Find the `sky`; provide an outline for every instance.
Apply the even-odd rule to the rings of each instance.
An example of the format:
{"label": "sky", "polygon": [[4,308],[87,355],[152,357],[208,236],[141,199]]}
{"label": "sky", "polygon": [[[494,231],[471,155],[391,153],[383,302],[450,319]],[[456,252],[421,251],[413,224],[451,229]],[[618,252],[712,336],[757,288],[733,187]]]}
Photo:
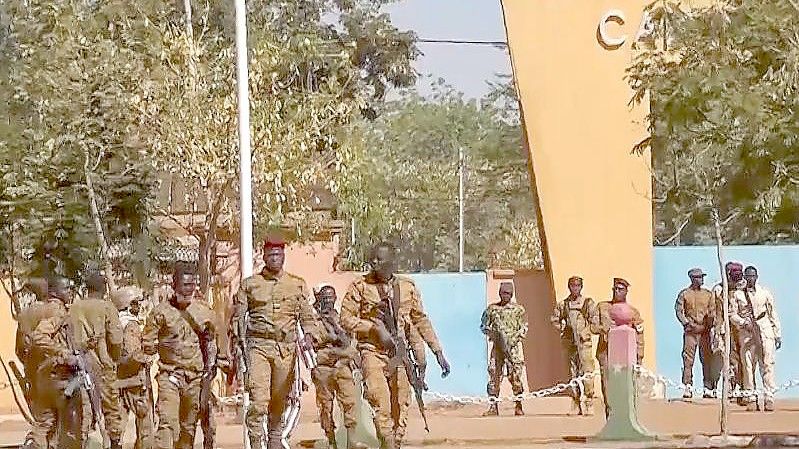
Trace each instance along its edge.
{"label": "sky", "polygon": [[[490,41],[506,41],[500,0],[405,0],[386,8],[392,18],[393,23],[401,30],[409,29],[415,31],[420,39],[444,39]],[[417,86],[422,93],[430,93],[429,83],[431,79],[425,75],[432,75],[433,80],[442,77],[448,84],[465,93],[467,97],[479,97],[490,91],[486,81],[495,79],[495,73],[511,74],[509,55],[506,50],[489,46],[422,43],[417,44],[423,53],[414,66],[421,76]]]}

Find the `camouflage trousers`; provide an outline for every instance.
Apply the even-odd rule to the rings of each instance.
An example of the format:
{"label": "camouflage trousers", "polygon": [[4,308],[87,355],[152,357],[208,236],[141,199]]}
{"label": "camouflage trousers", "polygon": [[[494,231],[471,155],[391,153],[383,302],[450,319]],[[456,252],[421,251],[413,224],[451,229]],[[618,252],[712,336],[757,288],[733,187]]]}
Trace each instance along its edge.
{"label": "camouflage trousers", "polygon": [[[565,348],[568,355],[570,368],[570,378],[575,378],[586,374],[591,373],[595,370],[594,355],[592,351],[592,343],[589,341],[579,345],[575,345],[570,342],[565,343]],[[590,400],[594,398],[595,394],[595,379],[593,377],[583,382],[583,392],[586,400]],[[579,395],[580,393],[578,389],[573,389],[573,398],[578,401],[581,399]]]}
{"label": "camouflage trousers", "polygon": [[518,395],[523,393],[523,388],[522,375],[524,366],[521,355],[521,344],[516,345],[511,351],[511,356],[509,360],[498,345],[494,344],[490,353],[488,363],[488,377],[487,392],[489,396],[499,396],[501,381],[506,374],[512,386],[513,395]]}
{"label": "camouflage trousers", "polygon": [[196,427],[198,419],[201,384],[201,373],[160,371],[157,377],[158,389],[157,410],[159,417],[158,430],[156,434],[156,445],[158,449],[193,449]]}
{"label": "camouflage trousers", "polygon": [[32,411],[35,424],[29,437],[37,448],[42,449],[48,448],[57,449],[82,449],[87,439],[88,428],[92,425],[92,417],[88,397],[84,390],[78,389],[69,399],[64,392],[67,382],[63,380],[40,380],[34,401],[36,405]]}
{"label": "camouflage trousers", "polygon": [[269,438],[274,441],[282,440],[282,416],[287,405],[288,397],[291,391],[295,373],[295,351],[282,351],[274,341],[266,341],[262,343],[256,342],[248,343],[250,364],[250,368],[247,387],[250,395],[251,403],[246,418],[246,423],[249,437],[252,447],[257,447],[264,438],[264,429],[263,424],[264,418],[268,417]]}
{"label": "camouflage trousers", "polygon": [[134,444],[134,449],[152,449],[153,445],[153,417],[148,392],[141,386],[122,389],[120,393],[124,410],[134,415],[136,435],[136,440]]}
{"label": "camouflage trousers", "polygon": [[325,435],[329,437],[335,433],[335,425],[333,417],[333,400],[337,399],[343,412],[345,428],[351,429],[356,426],[356,392],[352,370],[347,359],[334,366],[320,365],[312,370],[312,378],[316,388],[316,400],[320,415],[320,423]]}
{"label": "camouflage trousers", "polygon": [[120,399],[119,391],[117,387],[117,375],[115,369],[105,370],[100,371],[100,386],[99,386],[103,416],[104,416],[105,427],[109,437],[113,441],[120,441],[124,431],[122,415],[122,407]]}
{"label": "camouflage trousers", "polygon": [[365,349],[361,353],[366,398],[375,413],[374,422],[379,438],[387,442],[387,447],[399,447],[404,437],[407,427],[407,419],[408,409],[411,402],[411,387],[403,364],[391,372],[387,372],[389,359],[386,355]]}

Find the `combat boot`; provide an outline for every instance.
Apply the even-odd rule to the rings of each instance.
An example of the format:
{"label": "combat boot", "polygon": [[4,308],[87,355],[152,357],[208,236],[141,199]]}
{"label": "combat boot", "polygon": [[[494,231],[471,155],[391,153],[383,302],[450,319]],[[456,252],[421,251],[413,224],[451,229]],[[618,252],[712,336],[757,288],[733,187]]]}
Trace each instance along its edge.
{"label": "combat boot", "polygon": [[521,401],[517,401],[515,407],[515,413],[514,411],[515,416],[523,416],[524,414],[522,403]]}
{"label": "combat boot", "polygon": [[394,436],[388,436],[386,437],[381,437],[380,448],[381,449],[399,449],[399,447],[396,443],[393,437]]}
{"label": "combat boot", "polygon": [[122,449],[122,445],[120,441],[118,440],[110,440],[110,449]]}
{"label": "combat boot", "polygon": [[489,409],[485,412],[484,412],[482,416],[498,416],[498,405],[495,403],[491,404],[490,403]]}
{"label": "combat boot", "polygon": [[590,399],[586,399],[582,404],[582,415],[585,416],[593,416],[594,414],[594,409],[593,400]]}

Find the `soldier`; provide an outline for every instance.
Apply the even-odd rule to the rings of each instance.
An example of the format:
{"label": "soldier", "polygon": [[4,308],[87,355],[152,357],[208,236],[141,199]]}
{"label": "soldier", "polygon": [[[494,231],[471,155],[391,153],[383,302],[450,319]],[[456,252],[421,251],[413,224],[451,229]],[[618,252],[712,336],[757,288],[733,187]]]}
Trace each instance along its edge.
{"label": "soldier", "polygon": [[139,318],[140,308],[140,292],[132,287],[125,287],[113,293],[112,298],[114,303],[118,310],[123,332],[122,356],[118,368],[118,384],[122,405],[128,413],[133,412],[135,419],[136,438],[134,449],[153,449],[153,393],[150,378],[149,359],[144,353],[142,347],[142,336],[143,320]]}
{"label": "soldier", "polygon": [[339,317],[334,307],[337,298],[335,290],[331,285],[323,284],[318,287],[315,292],[316,301],[314,305],[320,319],[320,332],[327,333],[322,338],[325,344],[317,344],[317,365],[312,371],[312,378],[316,387],[316,399],[319,410],[321,426],[329,442],[329,447],[335,449],[337,445],[335,437],[335,424],[333,418],[333,399],[337,398],[343,412],[345,428],[347,429],[347,449],[365,447],[355,442],[356,410],[356,393],[353,375],[353,367],[356,363],[357,353],[352,344],[350,336],[341,328]]}
{"label": "soldier", "polygon": [[[365,395],[375,413],[374,422],[382,448],[394,449],[400,447],[407,425],[407,410],[411,400],[411,386],[403,363],[392,363],[397,348],[394,338],[407,342],[408,325],[414,326],[426,343],[431,347],[442,370],[442,377],[446,377],[451,371],[432,325],[423,308],[419,293],[413,281],[404,277],[396,276],[396,252],[392,244],[382,243],[374,247],[370,255],[372,271],[352,283],[342,302],[341,315],[341,326],[356,338],[361,357],[363,374],[366,388]],[[396,337],[390,333],[383,319],[392,320],[397,332]],[[386,316],[381,310],[389,310]]]}
{"label": "soldier", "polygon": [[173,274],[173,296],[155,306],[149,315],[144,328],[142,340],[143,351],[147,356],[159,355],[158,391],[157,408],[159,420],[155,441],[157,449],[189,449],[193,447],[198,416],[202,380],[212,362],[203,357],[208,354],[204,349],[213,338],[214,330],[200,324],[199,306],[194,299],[197,283],[196,269],[190,264],[178,263]]}
{"label": "soldier", "polygon": [[[67,396],[66,391],[69,384],[74,380],[79,362],[77,357],[70,347],[68,333],[73,331],[70,327],[67,306],[72,302],[73,296],[69,281],[62,277],[54,277],[48,280],[48,294],[51,299],[48,304],[52,309],[51,316],[41,320],[30,336],[32,351],[42,355],[44,361],[39,368],[40,375],[39,382],[40,391],[47,392],[39,397],[46,400],[42,405],[47,429],[55,429],[53,434],[47,435],[51,447],[62,449],[82,449],[86,436],[81,426],[84,412],[81,389]],[[46,447],[43,443],[38,443],[40,448]],[[56,305],[52,300],[59,301],[61,305]]]}
{"label": "soldier", "polygon": [[98,368],[97,384],[101,394],[103,414],[106,429],[112,449],[121,449],[121,439],[124,428],[121,413],[121,407],[117,385],[117,364],[120,358],[122,345],[122,326],[116,309],[111,302],[106,300],[106,278],[97,272],[91,272],[86,277],[87,297],[74,302],[70,308],[69,313],[74,329],[76,349],[87,353],[91,358],[92,365]]}
{"label": "soldier", "polygon": [[26,449],[45,449],[54,445],[55,421],[56,417],[51,396],[47,391],[48,380],[39,369],[45,361],[45,354],[31,343],[32,334],[42,320],[67,313],[63,303],[58,298],[48,296],[47,280],[41,278],[30,280],[28,287],[34,292],[36,299],[30,306],[22,310],[18,317],[18,328],[16,336],[15,353],[23,365],[28,385],[27,396],[32,417],[34,421],[23,446]]}
{"label": "soldier", "polygon": [[[498,397],[504,370],[512,386],[513,395],[523,394],[522,374],[524,366],[522,340],[526,335],[528,328],[528,323],[524,307],[517,303],[511,303],[514,293],[514,287],[512,282],[502,282],[499,288],[500,301],[488,306],[482,315],[480,328],[483,333],[488,336],[491,346],[488,364],[488,377],[487,392],[489,396]],[[493,402],[482,416],[498,416],[498,404]],[[520,416],[524,414],[521,400],[515,402],[515,415]]]}
{"label": "soldier", "polygon": [[[758,272],[754,266],[748,266],[744,271],[744,277],[747,285],[744,291],[746,306],[751,309],[751,313],[740,313],[742,304],[736,303],[737,308],[731,317],[739,328],[739,334],[743,365],[743,389],[748,390],[754,390],[755,384],[754,376],[756,365],[759,365],[764,389],[764,410],[769,412],[774,411],[774,394],[776,390],[776,385],[774,373],[775,353],[782,345],[780,321],[777,314],[774,298],[770,291],[758,284]],[[756,396],[747,398],[747,411],[755,411],[758,406]]]}
{"label": "soldier", "polygon": [[[573,378],[594,372],[594,358],[590,323],[597,321],[597,310],[596,305],[592,298],[582,296],[583,279],[577,276],[568,279],[569,296],[563,300],[555,309],[551,320],[560,333],[562,343],[569,357],[571,378]],[[576,388],[573,392],[574,404],[581,414],[587,416],[593,416],[594,384],[594,379],[590,378],[583,382],[584,392],[584,399]]]}
{"label": "soldier", "polygon": [[703,287],[705,274],[700,268],[692,268],[688,273],[691,285],[679,292],[675,305],[675,310],[677,318],[684,330],[682,357],[683,358],[682,383],[686,388],[682,398],[692,398],[693,368],[696,353],[698,345],[700,360],[703,370],[704,398],[712,398],[712,392],[715,388],[713,371],[715,367],[712,359],[711,342],[711,333],[714,324],[715,306],[713,295],[711,291]]}
{"label": "soldier", "polygon": [[[715,325],[713,343],[714,365],[712,384],[717,385],[723,367],[724,335],[723,292],[723,284],[720,282],[714,286],[713,292],[715,299]],[[731,315],[734,302],[745,303],[746,301],[743,291],[747,283],[743,278],[743,265],[736,262],[729,262],[725,265],[728,287],[728,310]],[[731,321],[730,328],[730,334],[729,387],[730,391],[742,386],[743,382],[738,329]],[[745,405],[743,398],[738,398],[737,402],[741,405]]]}
{"label": "soldier", "polygon": [[[607,397],[608,343],[609,332],[614,325],[613,321],[610,316],[610,311],[611,307],[614,303],[627,302],[627,298],[628,288],[630,284],[625,280],[621,278],[614,278],[613,283],[613,293],[612,300],[600,302],[597,306],[597,319],[592,325],[592,332],[599,334],[599,338],[596,357],[600,365],[601,379],[601,387],[605,409],[605,414],[608,418],[610,410]],[[637,349],[637,364],[641,364],[644,354],[643,321],[639,312],[634,306],[630,305],[629,306],[633,314],[631,325],[636,331]]]}
{"label": "soldier", "polygon": [[249,363],[246,387],[252,400],[246,418],[249,442],[252,448],[262,448],[264,437],[263,419],[268,415],[268,449],[282,449],[283,415],[296,373],[295,362],[297,355],[297,339],[296,322],[300,322],[305,334],[305,341],[300,343],[306,348],[311,348],[317,331],[315,314],[309,302],[309,295],[305,281],[300,277],[284,271],[285,243],[280,236],[270,236],[264,244],[264,268],[261,272],[243,280],[236,301],[233,320],[237,325],[237,339],[240,345],[247,347],[243,352]]}

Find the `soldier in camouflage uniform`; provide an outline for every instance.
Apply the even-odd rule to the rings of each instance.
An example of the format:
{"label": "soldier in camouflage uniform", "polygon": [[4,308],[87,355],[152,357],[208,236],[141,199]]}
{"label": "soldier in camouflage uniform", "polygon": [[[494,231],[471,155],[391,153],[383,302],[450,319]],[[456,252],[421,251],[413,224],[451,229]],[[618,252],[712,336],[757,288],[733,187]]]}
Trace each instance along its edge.
{"label": "soldier in camouflage uniform", "polygon": [[315,289],[316,301],[314,305],[320,318],[320,331],[326,334],[322,339],[325,343],[316,345],[317,357],[317,365],[312,371],[312,378],[316,387],[316,400],[320,415],[321,426],[328,440],[329,447],[333,449],[337,447],[335,436],[335,425],[333,417],[333,400],[337,398],[344,416],[344,423],[347,430],[347,448],[351,449],[364,447],[355,442],[355,427],[357,423],[356,408],[356,392],[353,371],[358,354],[352,344],[350,336],[341,328],[338,314],[334,308],[336,293],[332,286],[324,284]]}
{"label": "soldier in camouflage uniform", "polygon": [[[514,293],[514,287],[512,282],[503,282],[499,288],[500,302],[489,305],[482,315],[480,328],[483,333],[487,335],[491,343],[488,365],[489,380],[487,386],[487,392],[489,396],[499,396],[501,382],[504,369],[512,386],[513,395],[523,394],[522,376],[524,365],[522,339],[527,335],[528,323],[524,307],[517,303],[511,303]],[[498,416],[498,405],[493,402],[483,416]],[[521,400],[515,403],[515,415],[519,416],[524,414]]]}
{"label": "soldier in camouflage uniform", "polygon": [[283,428],[282,416],[294,381],[297,352],[297,337],[296,324],[299,320],[305,334],[305,341],[299,343],[306,348],[313,347],[314,339],[318,340],[317,317],[309,301],[310,295],[305,281],[300,277],[284,271],[285,241],[278,235],[271,235],[264,244],[264,268],[261,272],[243,280],[236,301],[233,320],[236,324],[238,345],[247,347],[244,353],[249,362],[247,386],[252,401],[246,417],[249,441],[252,448],[263,448],[264,434],[263,421],[267,416],[269,433],[267,440],[267,449],[281,449]]}
{"label": "soldier in camouflage uniform", "polygon": [[151,311],[144,328],[142,342],[144,353],[149,356],[159,354],[158,392],[157,407],[159,418],[156,443],[157,449],[189,449],[193,448],[198,417],[202,378],[208,374],[215,361],[206,358],[210,353],[206,349],[215,336],[215,329],[208,323],[203,322],[199,304],[195,299],[197,283],[196,268],[188,264],[178,263],[173,274],[174,295],[169,300],[163,301]]}
{"label": "soldier in camouflage uniform", "polygon": [[32,417],[34,421],[23,447],[27,449],[48,449],[48,440],[52,439],[55,431],[55,416],[51,414],[53,409],[46,405],[51,401],[48,394],[41,389],[41,385],[46,385],[46,381],[39,370],[44,361],[44,355],[41,351],[34,348],[31,338],[33,332],[42,320],[66,313],[63,303],[59,300],[48,296],[47,280],[41,278],[29,281],[27,288],[34,292],[36,299],[31,305],[21,311],[17,318],[18,326],[16,337],[15,352],[23,366],[28,386],[27,397]]}
{"label": "soldier in camouflage uniform", "polygon": [[113,293],[112,297],[114,304],[118,309],[123,331],[122,355],[118,368],[118,384],[122,404],[126,412],[134,414],[136,434],[134,449],[153,449],[153,411],[154,405],[151,401],[154,392],[148,390],[150,373],[149,369],[149,359],[142,350],[142,335],[143,321],[139,317],[141,292],[132,287],[125,287]]}
{"label": "soldier in camouflage uniform", "polygon": [[[619,278],[614,278],[613,283],[613,296],[611,301],[606,301],[600,302],[597,306],[597,320],[593,322],[591,328],[592,332],[599,334],[599,339],[596,356],[600,366],[601,376],[601,385],[603,398],[605,406],[605,414],[608,418],[610,410],[607,397],[608,351],[608,339],[610,330],[615,325],[610,315],[610,310],[613,304],[619,302],[627,302],[627,295],[629,284],[626,280]],[[630,326],[634,328],[636,332],[637,348],[637,364],[641,365],[644,355],[644,334],[643,321],[639,312],[636,308],[628,304],[632,312],[633,316]]]}
{"label": "soldier in camouflage uniform", "polygon": [[[86,439],[86,428],[82,428],[83,420],[89,421],[93,418],[84,415],[84,405],[88,399],[80,388],[69,397],[65,393],[68,384],[74,380],[79,364],[77,357],[68,344],[68,333],[72,331],[67,306],[72,303],[73,295],[69,281],[62,277],[54,277],[48,280],[48,293],[51,299],[48,304],[52,309],[50,316],[41,320],[30,336],[31,346],[34,353],[41,354],[43,362],[39,369],[41,375],[39,379],[40,397],[44,402],[40,411],[44,419],[45,428],[54,430],[46,436],[51,447],[61,449],[82,449]],[[46,444],[39,443],[38,447],[44,449]],[[60,306],[51,300],[60,301]]]}
{"label": "soldier in camouflage uniform", "polygon": [[[397,269],[395,247],[386,243],[381,243],[372,249],[370,256],[372,271],[351,284],[342,302],[341,313],[341,324],[345,330],[355,336],[361,356],[367,399],[375,412],[374,422],[382,448],[393,449],[400,447],[407,427],[407,411],[411,401],[411,386],[403,364],[399,363],[396,367],[389,366],[396,348],[394,338],[388,330],[383,319],[392,319],[396,322],[397,338],[407,340],[410,326],[414,326],[424,340],[433,351],[445,377],[449,374],[450,368],[431,323],[423,308],[419,292],[411,279],[394,275]],[[389,310],[389,316],[382,316],[381,310]]]}
{"label": "soldier in camouflage uniform", "polygon": [[97,379],[94,379],[101,394],[103,416],[110,441],[110,449],[121,449],[121,439],[124,432],[119,393],[117,386],[117,364],[120,358],[122,346],[122,328],[117,309],[105,297],[107,290],[105,277],[98,272],[90,272],[86,277],[87,297],[74,302],[69,311],[74,328],[76,348],[91,357],[92,365],[98,368]]}
{"label": "soldier in camouflage uniform", "polygon": [[[571,379],[595,371],[591,328],[590,324],[598,319],[596,305],[593,299],[582,296],[583,279],[574,275],[568,280],[569,296],[560,302],[555,309],[551,320],[560,333],[563,346],[569,358],[570,371]],[[580,414],[587,416],[593,415],[594,386],[594,378],[589,378],[583,384],[584,397],[581,397],[578,389],[573,390],[574,404]]]}

